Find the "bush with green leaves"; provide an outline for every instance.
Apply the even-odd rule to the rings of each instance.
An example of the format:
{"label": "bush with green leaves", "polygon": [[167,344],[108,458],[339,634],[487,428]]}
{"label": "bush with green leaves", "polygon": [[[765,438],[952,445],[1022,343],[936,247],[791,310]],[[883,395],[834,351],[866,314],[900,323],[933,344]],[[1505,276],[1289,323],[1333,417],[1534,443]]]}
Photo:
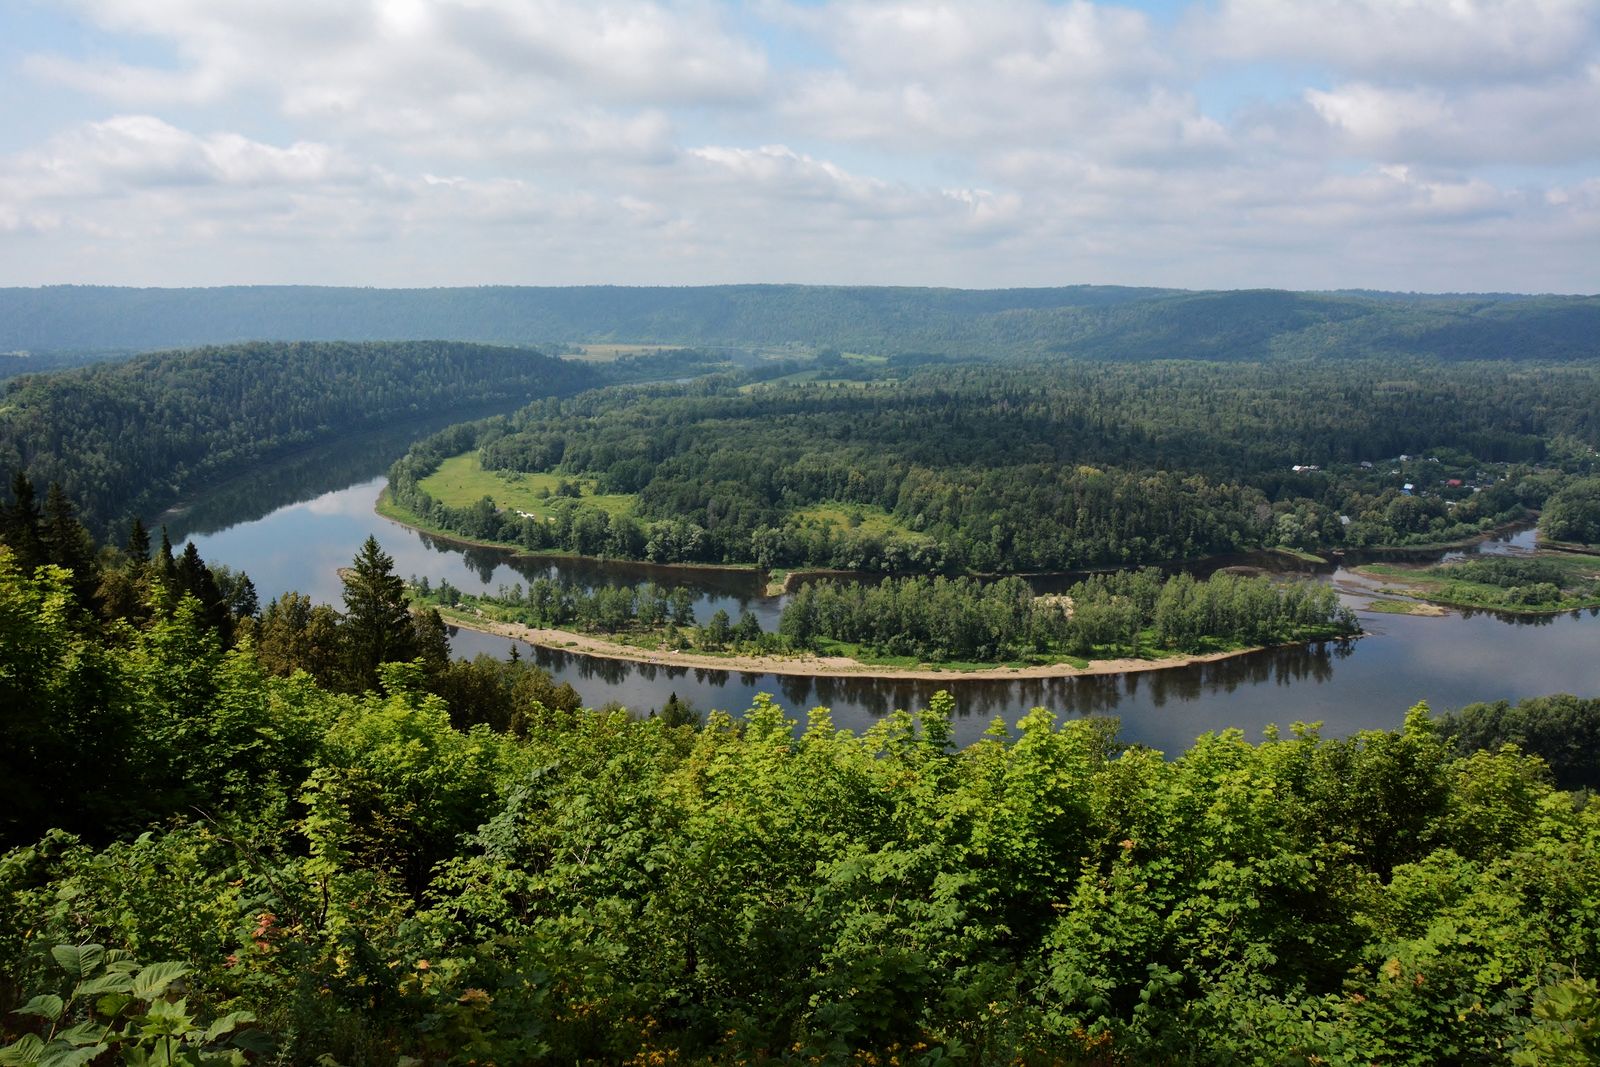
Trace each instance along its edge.
{"label": "bush with green leaves", "polygon": [[59,969],[61,992],[33,995],[14,1014],[33,1020],[37,1029],[22,1034],[0,1050],[0,1066],[79,1067],[107,1056],[134,1067],[221,1067],[248,1064],[246,1052],[265,1053],[273,1048],[271,1037],[250,1027],[255,1017],[248,1011],[233,1011],[206,1023],[181,993],[189,964],[168,961],[141,965],[124,953],[95,944],[54,946],[51,954]]}

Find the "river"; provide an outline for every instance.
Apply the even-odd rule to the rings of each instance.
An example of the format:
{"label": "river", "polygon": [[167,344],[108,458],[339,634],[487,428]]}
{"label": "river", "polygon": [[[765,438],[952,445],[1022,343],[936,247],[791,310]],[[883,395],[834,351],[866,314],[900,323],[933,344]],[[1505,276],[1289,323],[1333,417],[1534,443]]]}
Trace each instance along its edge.
{"label": "river", "polygon": [[[1558,692],[1600,695],[1600,613],[1516,618],[1456,611],[1437,619],[1362,611],[1368,599],[1348,570],[1332,566],[1307,569],[1335,583],[1370,635],[1358,641],[1261,652],[1211,664],[1132,674],[1018,681],[884,681],[861,678],[800,677],[659,667],[599,659],[521,645],[521,652],[575,687],[589,705],[616,702],[642,711],[661,707],[672,693],[702,709],[742,711],[758,692],[770,693],[797,719],[816,704],[831,707],[836,725],[862,730],[891,709],[920,707],[939,688],[951,689],[958,703],[957,740],[973,741],[996,716],[1012,723],[1031,707],[1044,706],[1065,716],[1102,714],[1120,717],[1122,739],[1176,753],[1201,733],[1235,726],[1256,739],[1268,724],[1321,721],[1329,735],[1398,726],[1408,705],[1425,699],[1438,711],[1481,700],[1513,699]],[[694,570],[590,561],[513,560],[501,551],[465,548],[413,531],[372,511],[395,442],[383,440],[358,457],[346,446],[321,461],[311,457],[292,478],[276,470],[256,494],[244,483],[229,492],[226,506],[204,501],[172,535],[193,537],[206,561],[244,569],[253,577],[263,602],[294,589],[338,606],[341,588],[336,569],[348,564],[369,533],[394,557],[398,574],[446,578],[465,591],[492,591],[545,574],[590,586],[651,580],[690,587],[701,620],[721,607],[733,617],[748,608],[771,630],[782,602],[762,595],[761,579],[751,572]],[[454,630],[451,643],[457,655],[508,655],[512,641],[467,630]],[[1527,532],[1483,546],[1486,551],[1518,551],[1530,542]],[[1237,561],[1283,569],[1302,565],[1265,554]]]}

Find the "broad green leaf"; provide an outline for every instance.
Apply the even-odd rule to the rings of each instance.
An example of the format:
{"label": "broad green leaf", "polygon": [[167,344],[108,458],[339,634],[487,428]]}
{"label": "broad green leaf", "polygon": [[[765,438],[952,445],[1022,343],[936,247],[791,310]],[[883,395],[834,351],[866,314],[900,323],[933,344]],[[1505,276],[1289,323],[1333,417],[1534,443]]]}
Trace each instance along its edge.
{"label": "broad green leaf", "polygon": [[150,1000],[161,995],[173,982],[189,973],[190,969],[188,965],[180,962],[168,961],[148,965],[139,971],[133,980],[132,993],[140,999]]}
{"label": "broad green leaf", "polygon": [[64,1008],[64,1002],[61,997],[53,994],[36,995],[23,1005],[15,1010],[18,1014],[38,1015],[48,1019],[52,1022],[58,1021]]}
{"label": "broad green leaf", "polygon": [[52,1041],[41,1054],[37,1062],[39,1067],[79,1067],[90,1062],[108,1049],[106,1045],[94,1045],[86,1047],[76,1047]]}
{"label": "broad green leaf", "polygon": [[230,1033],[240,1024],[256,1021],[253,1013],[246,1011],[234,1011],[214,1021],[205,1033],[204,1040],[208,1043],[213,1042]]}
{"label": "broad green leaf", "polygon": [[261,1030],[252,1029],[234,1033],[230,1042],[234,1047],[263,1056],[269,1055],[277,1051],[276,1043],[271,1035]]}
{"label": "broad green leaf", "polygon": [[94,997],[106,993],[130,993],[133,987],[133,980],[131,975],[123,973],[108,973],[96,978],[81,982],[74,988],[73,997]]}
{"label": "broad green leaf", "polygon": [[7,1067],[15,1067],[19,1065],[36,1064],[46,1044],[37,1034],[26,1034],[20,1039],[0,1050],[0,1065]]}
{"label": "broad green leaf", "polygon": [[95,1045],[99,1043],[106,1031],[106,1025],[90,1021],[85,1021],[57,1034],[55,1040],[64,1041],[68,1044],[77,1047]]}
{"label": "broad green leaf", "polygon": [[82,979],[87,978],[99,969],[105,958],[105,949],[96,943],[87,945],[58,945],[52,948],[51,953],[56,962],[71,976]]}
{"label": "broad green leaf", "polygon": [[146,1035],[155,1035],[181,1037],[197,1032],[198,1028],[187,1011],[186,999],[181,998],[173,1002],[158,999],[151,1003],[148,1013],[141,1019],[141,1030]]}
{"label": "broad green leaf", "polygon": [[128,993],[112,992],[100,996],[95,1002],[95,1009],[102,1017],[113,1018],[120,1014],[132,1001],[132,997]]}

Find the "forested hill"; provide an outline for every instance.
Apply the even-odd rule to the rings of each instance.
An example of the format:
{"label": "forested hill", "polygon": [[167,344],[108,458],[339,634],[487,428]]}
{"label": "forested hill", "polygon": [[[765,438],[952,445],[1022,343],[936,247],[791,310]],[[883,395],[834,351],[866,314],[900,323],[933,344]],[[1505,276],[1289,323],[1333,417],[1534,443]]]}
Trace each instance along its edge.
{"label": "forested hill", "polygon": [[1269,290],[1200,292],[1099,286],[998,290],[757,285],[665,288],[626,287],[403,289],[300,287],[236,287],[201,289],[139,289],[78,286],[0,290],[0,353],[102,352],[260,340],[367,340],[447,337],[463,341],[522,344],[564,341],[746,346],[792,344],[881,353],[933,352],[956,357],[1018,357],[1259,359],[1312,356],[1429,356],[1451,359],[1600,357],[1600,296],[1544,297],[1354,293],[1313,294]]}
{"label": "forested hill", "polygon": [[493,405],[513,406],[533,398],[567,394],[596,383],[592,369],[530,350],[433,341],[392,343],[259,343],[148,355],[124,362],[16,380],[0,396],[0,470],[25,469],[39,486],[58,481],[92,529],[104,536],[136,514],[148,516],[257,463],[359,429],[427,415],[480,412]]}

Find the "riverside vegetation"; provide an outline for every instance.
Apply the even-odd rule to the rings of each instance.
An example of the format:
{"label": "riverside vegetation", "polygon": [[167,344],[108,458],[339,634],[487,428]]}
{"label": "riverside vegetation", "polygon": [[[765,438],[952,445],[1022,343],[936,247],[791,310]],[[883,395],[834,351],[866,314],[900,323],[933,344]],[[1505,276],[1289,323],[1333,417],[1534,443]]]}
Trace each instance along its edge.
{"label": "riverside vegetation", "polygon": [[1456,561],[1419,569],[1386,564],[1367,564],[1358,571],[1394,584],[1390,590],[1439,604],[1520,613],[1547,613],[1600,607],[1600,559],[1590,555],[1543,551],[1530,558],[1501,557]]}
{"label": "riverside vegetation", "polygon": [[867,585],[826,580],[801,585],[782,612],[777,633],[766,633],[748,611],[736,622],[720,609],[702,626],[693,625],[692,604],[684,589],[669,590],[655,583],[584,590],[543,578],[487,596],[466,595],[446,582],[417,581],[410,590],[419,603],[453,609],[471,625],[474,618],[608,635],[623,644],[675,650],[689,644],[706,653],[781,655],[816,653],[850,656],[862,662],[889,665],[1087,664],[1088,660],[1216,652],[1272,644],[1350,636],[1360,631],[1356,617],[1327,585],[1219,573],[1199,582],[1185,573],[1169,577],[1150,569],[1091,576],[1060,595],[1036,596],[1020,578],[995,581],[912,577]]}

